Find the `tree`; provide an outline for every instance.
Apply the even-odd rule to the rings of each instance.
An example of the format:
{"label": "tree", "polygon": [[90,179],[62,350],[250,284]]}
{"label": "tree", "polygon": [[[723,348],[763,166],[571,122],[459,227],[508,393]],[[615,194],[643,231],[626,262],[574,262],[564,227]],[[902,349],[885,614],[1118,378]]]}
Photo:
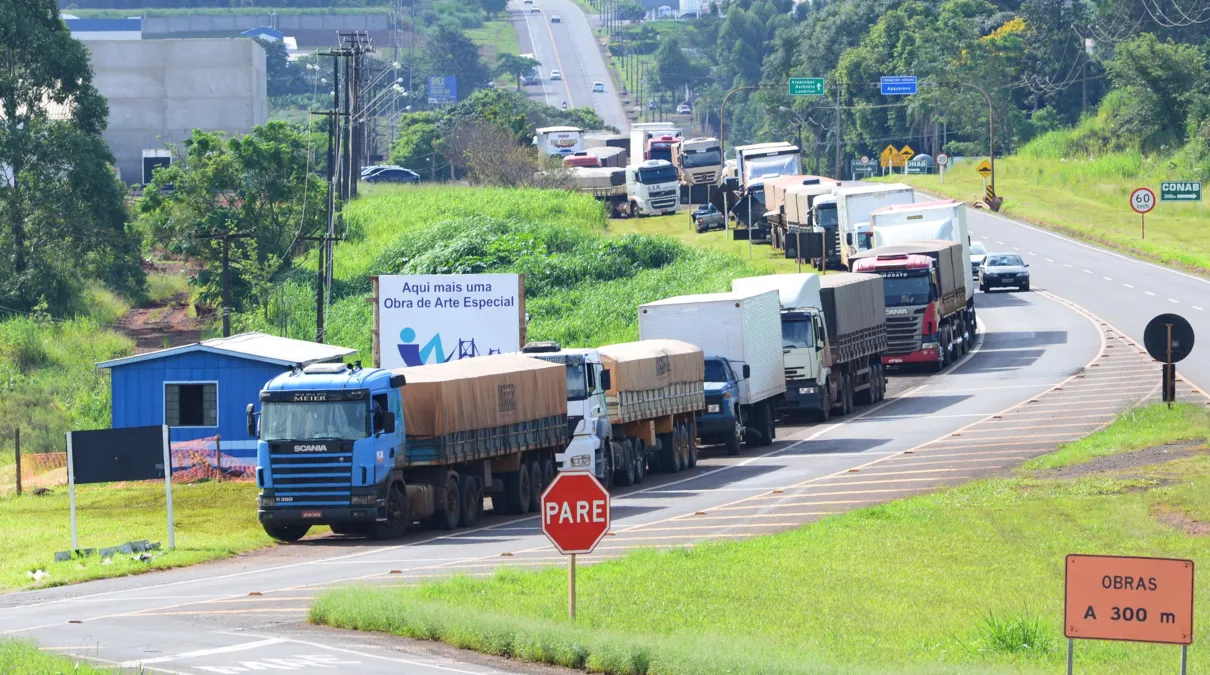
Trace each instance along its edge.
{"label": "tree", "polygon": [[479,5],[487,15],[489,19],[494,19],[497,14],[506,10],[507,8],[508,0],[478,0]]}
{"label": "tree", "polygon": [[617,13],[621,20],[630,21],[641,21],[646,14],[647,10],[643,5],[633,0],[623,0],[618,4]]}
{"label": "tree", "polygon": [[505,53],[501,53],[497,57],[496,71],[498,75],[511,75],[516,78],[517,86],[517,90],[521,91],[521,80],[523,76],[539,66],[539,62],[532,58]]}
{"label": "tree", "polygon": [[0,3],[0,210],[4,224],[0,235],[0,304],[24,310],[43,303],[51,313],[71,311],[84,278],[98,278],[131,295],[143,285],[139,242],[127,229],[124,191],[112,169],[113,157],[101,134],[107,123],[107,103],[94,87],[87,49],[71,36],[51,0],[24,0]]}
{"label": "tree", "polygon": [[655,55],[655,75],[657,83],[664,91],[679,92],[689,83],[694,74],[692,66],[685,56],[675,35],[669,34],[661,43]]}
{"label": "tree", "polygon": [[307,85],[305,69],[302,65],[290,62],[286,48],[282,41],[256,38],[256,42],[262,46],[266,54],[266,65],[267,95],[272,96],[306,93],[310,91]]}
{"label": "tree", "polygon": [[1116,45],[1113,59],[1106,67],[1120,103],[1112,123],[1117,133],[1137,141],[1141,149],[1149,151],[1158,149],[1162,146],[1174,147],[1184,143],[1191,110],[1206,100],[1208,78],[1205,55],[1198,47],[1159,40],[1154,34],[1143,34]]}
{"label": "tree", "polygon": [[476,90],[485,86],[489,81],[488,69],[480,58],[478,47],[461,30],[442,23],[427,41],[426,54],[431,74],[438,76],[456,76],[459,96],[464,99]]}
{"label": "tree", "polygon": [[397,139],[390,155],[390,162],[417,172],[423,175],[429,175],[433,166],[440,114],[435,112],[419,112],[415,113],[406,113],[401,116]]}
{"label": "tree", "polygon": [[220,132],[195,131],[184,143],[185,155],[169,168],[158,170],[138,204],[139,219],[154,239],[174,251],[205,262],[195,281],[202,288],[201,299],[214,305],[221,300],[221,241],[204,237],[215,234],[251,233],[254,239],[235,242],[230,246],[232,307],[240,308],[268,288],[273,272],[288,264],[300,235],[314,235],[325,230],[326,183],[310,169],[308,138],[284,122],[272,122],[258,127],[245,137],[228,139]]}

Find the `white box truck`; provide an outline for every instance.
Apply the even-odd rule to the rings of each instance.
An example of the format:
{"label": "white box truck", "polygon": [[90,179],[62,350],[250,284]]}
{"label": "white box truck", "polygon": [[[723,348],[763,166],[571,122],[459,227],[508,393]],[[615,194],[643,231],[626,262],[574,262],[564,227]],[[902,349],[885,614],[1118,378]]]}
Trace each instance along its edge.
{"label": "white box truck", "polygon": [[639,330],[641,339],[673,339],[696,345],[705,353],[706,413],[698,419],[698,437],[703,444],[725,443],[729,452],[737,452],[740,437],[749,447],[770,445],[775,437],[775,413],[786,393],[785,372],[781,338],[781,306],[776,290],[754,293],[734,292],[673,297],[639,306]]}
{"label": "white box truck", "polygon": [[837,188],[834,193],[836,197],[838,221],[838,231],[840,236],[842,264],[847,269],[851,268],[849,258],[873,247],[870,214],[875,210],[886,206],[898,204],[910,204],[915,202],[914,189],[907,184],[864,184],[856,186]]}
{"label": "white box truck", "polygon": [[567,126],[536,128],[533,142],[544,155],[557,156],[567,156],[584,150],[584,133],[582,129]]}

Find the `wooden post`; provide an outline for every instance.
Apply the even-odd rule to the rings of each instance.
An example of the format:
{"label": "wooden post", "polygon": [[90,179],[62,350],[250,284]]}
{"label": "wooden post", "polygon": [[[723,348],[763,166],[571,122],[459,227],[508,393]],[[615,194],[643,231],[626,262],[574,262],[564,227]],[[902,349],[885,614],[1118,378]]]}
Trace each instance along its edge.
{"label": "wooden post", "polygon": [[520,329],[519,334],[519,346],[524,347],[527,341],[527,324],[526,311],[525,288],[526,275],[522,273],[518,275],[518,294],[519,316]]}
{"label": "wooden post", "polygon": [[221,435],[216,435],[215,439],[216,455],[216,465],[217,473],[216,482],[221,482],[222,476],[223,474],[221,464]]}
{"label": "wooden post", "polygon": [[1167,334],[1167,349],[1165,369],[1165,378],[1168,389],[1165,393],[1164,397],[1167,401],[1169,410],[1172,408],[1172,403],[1175,398],[1175,372],[1172,366],[1172,323],[1166,324]]}
{"label": "wooden post", "polygon": [[373,306],[373,325],[371,333],[372,344],[371,349],[371,363],[372,367],[376,368],[380,367],[380,331],[379,300],[380,284],[378,276],[372,276],[371,279],[373,294],[371,298],[367,299]]}
{"label": "wooden post", "polygon": [[576,554],[571,554],[568,559],[569,563],[568,571],[569,575],[569,616],[573,621],[576,617]]}
{"label": "wooden post", "polygon": [[[12,430],[12,441],[13,451],[17,456],[17,496],[21,495],[21,426]],[[1168,332],[1171,333],[1171,327]]]}

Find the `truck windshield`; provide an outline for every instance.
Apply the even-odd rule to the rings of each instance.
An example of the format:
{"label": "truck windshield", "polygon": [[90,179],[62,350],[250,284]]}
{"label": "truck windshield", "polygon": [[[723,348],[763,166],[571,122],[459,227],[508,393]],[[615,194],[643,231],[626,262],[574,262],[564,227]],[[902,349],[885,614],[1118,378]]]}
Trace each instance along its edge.
{"label": "truck windshield", "polygon": [[815,343],[814,328],[811,319],[787,319],[783,318],[782,325],[783,349],[800,349],[813,348]]}
{"label": "truck windshield", "polygon": [[357,440],[368,436],[368,404],[363,401],[310,402],[265,402],[262,409],[261,428],[261,439],[267,441],[350,440]]}
{"label": "truck windshield", "polygon": [[672,162],[672,150],[670,145],[664,144],[660,144],[651,146],[648,155],[648,159],[653,160],[662,160]]}
{"label": "truck windshield", "polygon": [[585,366],[581,364],[568,364],[566,367],[567,389],[567,399],[570,401],[577,401],[586,399],[589,394],[585,374]]}
{"label": "truck windshield", "polygon": [[885,303],[887,307],[916,306],[927,305],[930,299],[930,280],[926,274],[917,276],[906,276],[884,277],[884,287]]}
{"label": "truck windshield", "polygon": [[838,214],[835,203],[822,205],[817,209],[818,226],[827,229],[835,229],[838,225]]}
{"label": "truck windshield", "polygon": [[678,180],[674,166],[669,165],[665,166],[648,168],[640,168],[638,171],[638,179],[641,184],[648,185],[675,182]]}
{"label": "truck windshield", "polygon": [[718,360],[706,359],[705,364],[704,381],[716,383],[728,381],[726,368],[722,362]]}
{"label": "truck windshield", "polygon": [[712,148],[704,151],[686,152],[683,156],[682,161],[684,168],[694,168],[706,166],[716,166],[722,164],[722,157],[719,148]]}
{"label": "truck windshield", "polygon": [[746,182],[750,182],[754,179],[758,178],[781,175],[799,175],[799,156],[796,154],[778,155],[778,156],[747,159],[744,162]]}

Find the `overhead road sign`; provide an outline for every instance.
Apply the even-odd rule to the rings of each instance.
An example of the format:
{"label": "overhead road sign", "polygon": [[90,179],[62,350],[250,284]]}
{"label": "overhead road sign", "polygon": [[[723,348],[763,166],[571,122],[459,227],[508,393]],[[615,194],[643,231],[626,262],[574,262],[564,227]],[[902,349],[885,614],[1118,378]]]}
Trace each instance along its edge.
{"label": "overhead road sign", "polygon": [[1160,201],[1184,201],[1201,202],[1201,182],[1162,182],[1160,188]]}
{"label": "overhead road sign", "polygon": [[824,78],[789,78],[788,85],[788,92],[790,96],[820,96],[824,95]]}
{"label": "overhead road sign", "polygon": [[881,94],[885,96],[896,95],[912,95],[917,93],[917,76],[883,76],[881,79]]}

